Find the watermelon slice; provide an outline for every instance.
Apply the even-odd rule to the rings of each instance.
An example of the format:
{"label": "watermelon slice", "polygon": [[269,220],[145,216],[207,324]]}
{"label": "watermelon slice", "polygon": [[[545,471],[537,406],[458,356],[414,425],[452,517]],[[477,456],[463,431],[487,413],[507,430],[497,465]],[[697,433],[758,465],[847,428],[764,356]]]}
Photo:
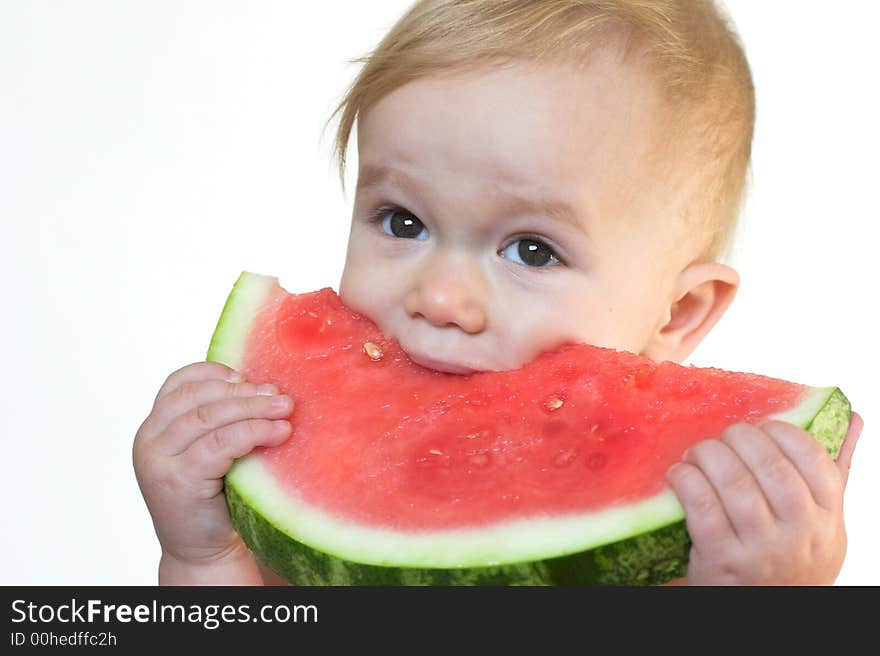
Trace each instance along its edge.
{"label": "watermelon slice", "polygon": [[331,288],[294,296],[279,286],[278,279],[244,272],[234,286],[212,339],[207,357],[242,371],[250,380],[272,382],[295,400],[292,437],[279,447],[260,447],[234,464],[224,483],[233,524],[256,556],[279,575],[296,584],[655,584],[684,575],[689,548],[683,510],[665,480],[665,472],[692,443],[718,435],[731,423],[782,419],[809,430],[835,458],[849,426],[850,403],[837,387],[815,388],[757,375],[655,362],[627,352],[567,343],[516,370],[455,375],[424,368],[412,362],[396,341],[383,335],[371,320],[348,309]]}

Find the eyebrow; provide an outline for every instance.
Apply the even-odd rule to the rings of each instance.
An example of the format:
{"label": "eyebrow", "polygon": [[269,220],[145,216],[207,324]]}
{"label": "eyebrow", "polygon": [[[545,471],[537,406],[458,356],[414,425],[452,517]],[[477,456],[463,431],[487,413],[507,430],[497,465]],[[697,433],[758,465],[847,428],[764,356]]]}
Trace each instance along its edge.
{"label": "eyebrow", "polygon": [[[505,199],[512,206],[544,215],[558,222],[566,224],[582,232],[587,233],[585,227],[571,204],[562,200],[543,196],[533,198],[506,190],[502,192]],[[365,190],[386,184],[399,189],[404,189],[417,186],[417,181],[404,170],[380,165],[366,164],[360,169],[356,186],[357,190]]]}

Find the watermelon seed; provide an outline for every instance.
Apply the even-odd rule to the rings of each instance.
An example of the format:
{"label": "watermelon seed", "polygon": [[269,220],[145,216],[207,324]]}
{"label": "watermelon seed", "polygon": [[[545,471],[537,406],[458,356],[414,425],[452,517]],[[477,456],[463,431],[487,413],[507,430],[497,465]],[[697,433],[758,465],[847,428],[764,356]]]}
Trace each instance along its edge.
{"label": "watermelon seed", "polygon": [[427,450],[425,455],[416,458],[416,463],[421,466],[432,467],[450,467],[452,459],[442,451],[436,448],[432,448]]}
{"label": "watermelon seed", "polygon": [[371,342],[366,342],[363,347],[364,352],[374,361],[380,360],[383,356],[382,350],[375,344]]}
{"label": "watermelon seed", "polygon": [[557,396],[551,394],[544,402],[543,406],[546,411],[551,413],[554,412],[563,406],[564,402]]}
{"label": "watermelon seed", "polygon": [[314,318],[318,318],[318,315],[315,313],[309,310],[308,315]]}
{"label": "watermelon seed", "polygon": [[489,464],[489,455],[484,453],[478,453],[480,454],[475,454],[469,457],[469,462],[476,466],[480,467],[484,467]]}

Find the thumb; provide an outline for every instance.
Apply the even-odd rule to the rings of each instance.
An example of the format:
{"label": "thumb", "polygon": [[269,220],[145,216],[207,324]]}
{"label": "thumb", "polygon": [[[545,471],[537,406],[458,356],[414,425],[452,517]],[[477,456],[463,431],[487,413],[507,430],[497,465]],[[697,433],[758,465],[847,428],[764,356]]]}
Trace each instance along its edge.
{"label": "thumb", "polygon": [[860,436],[864,423],[862,418],[856,413],[852,411],[849,429],[840,450],[837,460],[837,466],[842,476],[844,487],[848,479],[853,453],[857,442]]}

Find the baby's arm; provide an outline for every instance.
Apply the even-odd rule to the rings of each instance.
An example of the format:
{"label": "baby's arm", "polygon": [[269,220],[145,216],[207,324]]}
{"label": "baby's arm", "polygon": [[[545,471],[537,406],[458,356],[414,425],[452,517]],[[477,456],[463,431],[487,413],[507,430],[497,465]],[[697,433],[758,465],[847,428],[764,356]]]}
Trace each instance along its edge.
{"label": "baby's arm", "polygon": [[167,585],[263,585],[257,562],[232,526],[223,492],[223,478],[235,460],[260,445],[273,446],[284,442],[290,436],[290,423],[282,420],[290,415],[293,405],[290,397],[279,395],[276,386],[244,382],[238,373],[220,363],[200,362],[186,366],[170,375],[158,393],[151,412],[138,430],[133,447],[133,461],[137,480],[152,518],[162,552],[159,568],[159,584]]}
{"label": "baby's arm", "polygon": [[670,468],[667,477],[685,510],[688,529],[692,542],[686,581],[691,585],[832,584],[840,572],[846,549],[846,536],[843,517],[843,496],[853,451],[862,427],[862,419],[854,412],[849,431],[836,463],[809,433],[789,423],[772,421],[758,427],[743,423],[728,427],[717,440],[706,440],[687,450],[680,463]]}

